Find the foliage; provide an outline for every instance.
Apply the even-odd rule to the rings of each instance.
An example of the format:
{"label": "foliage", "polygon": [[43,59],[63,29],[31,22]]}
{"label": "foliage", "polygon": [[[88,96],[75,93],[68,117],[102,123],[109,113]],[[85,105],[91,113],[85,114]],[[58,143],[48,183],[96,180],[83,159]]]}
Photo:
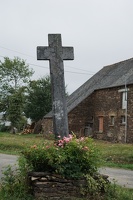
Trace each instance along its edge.
{"label": "foliage", "polygon": [[82,177],[83,175],[88,174],[86,173],[92,174],[97,171],[97,167],[99,162],[98,153],[98,152],[91,138],[84,138],[76,139],[76,137],[70,135],[69,138],[64,137],[63,139],[53,144],[46,143],[46,142],[41,145],[33,145],[29,148],[24,151],[23,152],[24,157],[26,158],[27,162],[32,168],[33,171],[40,171],[38,172],[45,171],[49,172],[51,171],[58,174],[62,175],[63,177],[76,178]]}
{"label": "foliage", "polygon": [[20,158],[19,159],[19,163],[18,165],[19,167],[14,166],[14,170],[10,165],[6,167],[7,168],[3,171],[3,175],[0,193],[0,199],[3,200],[23,200],[32,200],[33,198],[33,196],[29,195],[30,188],[28,184],[28,179],[27,175],[28,171],[28,167],[25,162],[25,161],[22,157]]}
{"label": "foliage", "polygon": [[29,81],[33,73],[33,71],[29,69],[24,60],[22,60],[19,58],[18,57],[11,60],[7,57],[5,57],[3,62],[0,61],[0,83],[1,81],[0,88],[0,112],[4,112],[4,115],[5,119],[10,120],[12,125],[12,126],[16,126],[18,128],[19,121],[20,123],[22,119],[21,117],[23,109],[26,85]]}
{"label": "foliage", "polygon": [[26,64],[24,60],[17,57],[16,57],[12,60],[7,57],[5,57],[3,62],[0,61],[0,73],[1,89],[5,90],[9,92],[10,92],[11,89],[15,89],[20,88],[23,84],[28,82],[29,80],[29,76],[30,78],[33,73],[33,71],[28,69],[30,68]]}
{"label": "foliage", "polygon": [[84,196],[88,195],[94,197],[106,192],[106,186],[108,183],[102,176],[97,173],[97,169],[100,163],[100,161],[97,148],[96,147],[91,138],[87,138],[81,137],[83,138],[77,139],[75,136],[69,135],[69,137],[63,137],[65,138],[59,140],[52,144],[44,143],[41,145],[33,145],[29,148],[22,152],[23,155],[27,162],[27,164],[32,171],[41,172],[49,172],[54,173],[60,175],[65,178],[74,179],[79,180],[77,179],[82,179],[83,177],[87,179],[87,185],[88,186],[84,187],[81,186],[81,194]]}
{"label": "foliage", "polygon": [[51,84],[49,76],[46,76],[46,77],[38,79],[38,80],[31,81],[28,87],[27,96],[27,101],[25,105],[25,110],[26,116],[31,118],[32,120],[37,121],[40,119],[42,119],[44,115],[48,113],[52,108],[51,91]]}
{"label": "foliage", "polygon": [[23,112],[25,99],[24,94],[22,90],[22,88],[20,88],[11,95],[9,97],[9,106],[7,111],[6,112],[7,117],[8,115],[8,120],[11,121],[12,125],[12,127],[16,127],[20,130],[24,125],[26,122],[26,120],[25,120],[23,115],[22,114]]}
{"label": "foliage", "polygon": [[[49,75],[44,77],[37,80],[31,81],[30,82],[28,86],[27,95],[27,100],[25,105],[25,109],[24,111],[27,117],[31,118],[32,120],[37,122],[39,120],[43,118],[46,114],[52,110],[52,102],[51,87],[51,83]],[[68,94],[66,91],[66,96],[68,96]]]}

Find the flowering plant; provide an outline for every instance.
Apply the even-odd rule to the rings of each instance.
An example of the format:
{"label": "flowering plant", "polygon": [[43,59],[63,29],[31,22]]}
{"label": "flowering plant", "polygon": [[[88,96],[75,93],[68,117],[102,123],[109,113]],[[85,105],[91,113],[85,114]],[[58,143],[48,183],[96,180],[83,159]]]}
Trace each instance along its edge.
{"label": "flowering plant", "polygon": [[65,137],[53,143],[47,142],[44,143],[39,145],[34,145],[29,148],[24,150],[23,152],[23,156],[25,157],[27,163],[31,168],[33,171],[40,172],[49,172],[56,173],[68,178],[79,178],[87,174],[92,174],[92,175],[97,171],[98,163],[99,163],[98,152],[94,143],[92,139],[83,137],[79,139],[78,139],[73,135],[69,135],[69,137]]}

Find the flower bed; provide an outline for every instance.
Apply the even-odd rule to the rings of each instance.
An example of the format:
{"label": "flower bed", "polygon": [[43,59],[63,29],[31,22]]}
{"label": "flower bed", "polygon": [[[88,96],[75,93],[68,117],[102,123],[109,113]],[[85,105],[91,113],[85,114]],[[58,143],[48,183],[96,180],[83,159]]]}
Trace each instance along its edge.
{"label": "flower bed", "polygon": [[78,139],[74,136],[70,135],[67,139],[65,136],[63,139],[53,142],[55,143],[46,142],[39,145],[34,145],[22,152],[24,157],[25,157],[27,165],[32,172],[30,174],[29,172],[30,184],[35,197],[40,197],[39,194],[45,199],[52,199],[50,200],[62,198],[63,199],[73,197],[90,196],[96,196],[105,192],[107,181],[107,176],[106,178],[102,176],[97,173],[97,169],[99,165],[99,160],[98,151],[92,139],[88,138],[83,138]]}

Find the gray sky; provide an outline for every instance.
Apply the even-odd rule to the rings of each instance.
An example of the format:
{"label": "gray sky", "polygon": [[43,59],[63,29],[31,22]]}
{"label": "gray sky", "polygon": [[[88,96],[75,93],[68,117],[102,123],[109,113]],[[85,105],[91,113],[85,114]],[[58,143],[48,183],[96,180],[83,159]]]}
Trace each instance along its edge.
{"label": "gray sky", "polygon": [[[36,54],[36,46],[48,46],[48,33],[60,33],[62,36],[62,46],[74,46],[74,61],[64,61],[65,75],[65,81],[69,94],[70,94],[104,66],[112,64],[133,57],[133,0],[21,0],[0,0],[0,56],[7,56],[12,59],[15,56],[25,59],[30,66],[35,71],[34,78],[37,79],[48,74],[49,74],[49,65],[48,61],[37,61]],[[1,61],[4,57],[0,57]]]}

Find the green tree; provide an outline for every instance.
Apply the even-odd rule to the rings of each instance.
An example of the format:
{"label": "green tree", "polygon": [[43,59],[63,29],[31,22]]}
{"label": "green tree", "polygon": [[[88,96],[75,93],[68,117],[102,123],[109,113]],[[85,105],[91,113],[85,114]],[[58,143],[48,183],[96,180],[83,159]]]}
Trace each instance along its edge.
{"label": "green tree", "polygon": [[25,108],[25,113],[27,117],[29,117],[36,122],[41,119],[42,119],[44,115],[48,113],[52,108],[51,91],[51,85],[50,78],[51,77],[47,76],[46,77],[38,79],[38,80],[31,81],[28,88],[27,96],[27,100]]}
{"label": "green tree", "polygon": [[23,108],[24,102],[25,90],[27,85],[30,80],[30,78],[33,74],[33,70],[30,70],[28,65],[26,64],[24,60],[17,57],[16,57],[12,60],[7,57],[5,57],[3,63],[1,60],[0,63],[0,83],[1,81],[0,88],[0,112],[4,112],[5,114],[5,118],[11,121],[11,125],[14,126],[19,127],[19,124],[22,118]]}
{"label": "green tree", "polygon": [[0,74],[1,88],[5,89],[4,90],[8,88],[13,89],[17,89],[25,83],[27,83],[28,82],[30,77],[33,75],[33,71],[29,69],[29,67],[25,62],[24,60],[17,57],[16,57],[12,60],[7,57],[5,57],[3,62],[0,61]]}
{"label": "green tree", "polygon": [[22,87],[16,91],[11,95],[9,97],[9,104],[6,114],[8,116],[8,120],[12,122],[12,127],[17,127],[18,129],[22,129],[20,128],[24,125],[23,123],[25,122],[23,113],[24,114],[23,110],[24,112],[25,96],[24,94],[25,88]]}

